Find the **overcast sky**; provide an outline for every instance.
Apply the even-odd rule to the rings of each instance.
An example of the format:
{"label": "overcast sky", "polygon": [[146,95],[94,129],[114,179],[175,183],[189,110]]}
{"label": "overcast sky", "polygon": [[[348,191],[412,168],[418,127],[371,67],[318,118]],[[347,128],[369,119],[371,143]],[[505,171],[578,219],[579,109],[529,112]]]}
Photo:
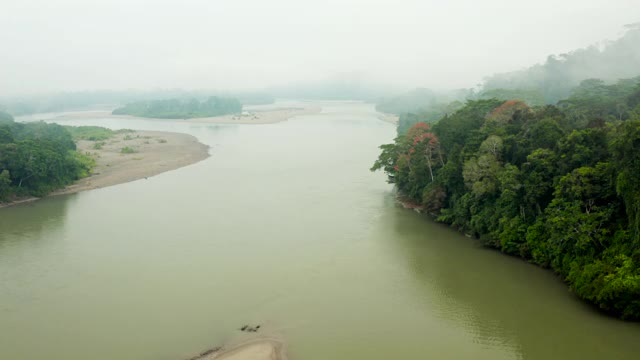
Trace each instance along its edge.
{"label": "overcast sky", "polygon": [[471,87],[491,73],[519,69],[544,60],[548,54],[565,52],[603,40],[619,38],[624,25],[640,21],[640,0],[386,0],[183,0],[177,1],[155,0],[0,0],[0,95],[60,90],[177,88],[240,89],[330,78],[342,73],[357,72],[374,81],[392,83],[397,85],[442,88]]}

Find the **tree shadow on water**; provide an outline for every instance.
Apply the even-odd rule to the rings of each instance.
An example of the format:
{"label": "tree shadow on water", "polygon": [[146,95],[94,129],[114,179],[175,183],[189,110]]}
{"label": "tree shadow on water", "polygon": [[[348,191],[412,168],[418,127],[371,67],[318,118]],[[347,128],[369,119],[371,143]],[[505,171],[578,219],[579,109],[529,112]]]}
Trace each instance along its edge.
{"label": "tree shadow on water", "polygon": [[452,229],[406,209],[397,207],[388,210],[389,224],[388,245],[398,257],[398,262],[404,264],[415,285],[416,296],[425,301],[438,312],[438,316],[472,334],[475,341],[487,346],[508,348],[517,353],[520,359],[601,359],[606,358],[635,359],[640,351],[640,324],[625,322],[605,316],[572,296],[567,287],[551,272],[498,252],[482,248],[477,240],[468,238]]}
{"label": "tree shadow on water", "polygon": [[47,237],[46,235],[57,230],[63,225],[68,213],[68,207],[77,199],[77,194],[68,195],[52,197],[0,209],[0,252],[4,242],[26,238],[35,239],[42,239]]}

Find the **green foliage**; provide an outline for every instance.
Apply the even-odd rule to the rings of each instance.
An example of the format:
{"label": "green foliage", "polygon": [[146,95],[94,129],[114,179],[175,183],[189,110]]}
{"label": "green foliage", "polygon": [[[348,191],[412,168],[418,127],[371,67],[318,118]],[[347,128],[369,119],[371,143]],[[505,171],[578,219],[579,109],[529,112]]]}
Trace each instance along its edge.
{"label": "green foliage", "polygon": [[242,112],[242,104],[236,99],[230,98],[210,97],[204,101],[199,101],[194,98],[187,100],[176,99],[145,101],[130,103],[113,111],[114,115],[129,115],[153,118],[182,119],[216,116]]}
{"label": "green foliage", "polygon": [[[167,90],[139,91],[133,90],[118,91],[108,90],[68,92],[57,92],[48,94],[26,95],[11,97],[0,97],[0,108],[15,115],[21,115],[38,113],[61,112],[72,110],[103,109],[111,104],[124,104],[133,102],[166,99],[188,99],[192,98],[205,99],[210,96],[237,98],[244,105],[272,104],[275,100],[272,94],[261,92],[226,92],[228,93],[205,91],[188,91],[177,89]],[[297,96],[298,94],[290,94]]]}
{"label": "green foliage", "polygon": [[640,246],[640,120],[635,120],[621,124],[616,130],[616,135],[613,141],[614,160],[617,164],[619,170],[616,181],[616,187],[617,193],[623,198],[626,208],[626,213],[628,217],[630,234],[633,242],[636,246]]}
{"label": "green foliage", "polygon": [[640,106],[638,77],[608,85],[596,80],[585,82],[557,106],[530,108],[521,102],[492,99],[469,101],[463,108],[444,116],[432,126],[419,122],[397,137],[394,143],[381,146],[382,152],[371,170],[384,170],[401,193],[416,202],[422,201],[424,207],[439,220],[476,236],[486,245],[556,271],[577,295],[606,311],[624,318],[640,319],[640,114],[630,110]]}
{"label": "green foliage", "polygon": [[0,172],[0,202],[5,201],[6,201],[11,193],[11,177],[9,171],[5,169]]}
{"label": "green foliage", "polygon": [[64,186],[82,177],[89,175],[94,163],[92,159],[75,151],[75,143],[67,128],[54,124],[47,124],[43,122],[33,123],[23,123],[7,122],[0,125],[0,201],[6,201],[18,196],[42,196],[53,190]]}
{"label": "green foliage", "polygon": [[598,120],[602,121],[627,120],[632,116],[631,112],[634,108],[634,95],[640,85],[640,77],[637,78],[620,80],[616,83],[610,85],[599,79],[588,79],[581,82],[579,86],[574,89],[570,98],[559,102],[559,106],[568,116],[575,126],[582,127],[587,126],[589,121]]}
{"label": "green foliage", "polygon": [[512,89],[497,88],[485,90],[477,96],[481,99],[489,99],[493,98],[505,101],[510,100],[516,100],[524,102],[530,106],[544,105],[545,101],[544,97],[540,90],[535,89],[531,90],[523,89]]}
{"label": "green foliage", "polygon": [[452,149],[455,145],[464,146],[470,138],[475,135],[474,131],[479,130],[485,122],[485,118],[494,110],[504,102],[495,99],[483,100],[469,101],[464,107],[450,115],[444,117],[434,125],[434,131],[439,138],[444,149]]}
{"label": "green foliage", "polygon": [[132,132],[132,130],[125,129],[121,130],[111,130],[106,128],[95,126],[65,126],[66,130],[71,134],[74,140],[103,141],[108,139],[112,137],[117,134]]}
{"label": "green foliage", "polygon": [[126,147],[121,148],[121,151],[119,151],[123,154],[130,154],[135,153],[138,151],[130,147],[126,146]]}
{"label": "green foliage", "polygon": [[75,168],[76,178],[78,179],[90,176],[93,169],[96,165],[96,160],[92,157],[87,154],[83,154],[77,151],[72,151],[69,155],[75,163]]}

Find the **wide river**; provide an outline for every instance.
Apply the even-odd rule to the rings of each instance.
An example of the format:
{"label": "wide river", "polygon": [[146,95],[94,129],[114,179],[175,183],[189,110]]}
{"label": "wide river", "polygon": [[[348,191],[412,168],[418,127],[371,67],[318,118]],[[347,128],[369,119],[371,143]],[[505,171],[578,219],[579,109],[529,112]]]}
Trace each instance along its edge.
{"label": "wide river", "polygon": [[25,360],[179,360],[236,337],[241,324],[262,324],[286,338],[292,360],[487,359],[635,359],[640,358],[640,324],[623,322],[602,315],[575,298],[553,274],[519,260],[479,246],[477,242],[396,204],[393,190],[382,173],[369,173],[380,144],[392,142],[395,126],[378,120],[371,104],[327,102],[320,113],[269,125],[213,125],[157,120],[73,120],[64,123],[190,133],[211,147],[210,159],[144,180],[0,210],[0,359]]}

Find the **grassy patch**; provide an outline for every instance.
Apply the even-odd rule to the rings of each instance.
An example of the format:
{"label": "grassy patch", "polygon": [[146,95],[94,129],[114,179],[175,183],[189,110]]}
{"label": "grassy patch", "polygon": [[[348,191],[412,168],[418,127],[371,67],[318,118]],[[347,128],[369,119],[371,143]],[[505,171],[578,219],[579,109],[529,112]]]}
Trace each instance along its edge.
{"label": "grassy patch", "polygon": [[130,147],[126,146],[126,147],[121,148],[121,151],[119,151],[123,154],[130,154],[135,153],[138,151]]}
{"label": "grassy patch", "polygon": [[131,130],[125,129],[116,131],[101,127],[95,126],[65,126],[66,130],[71,134],[74,140],[103,141],[108,139],[112,137],[117,134],[134,132]]}

